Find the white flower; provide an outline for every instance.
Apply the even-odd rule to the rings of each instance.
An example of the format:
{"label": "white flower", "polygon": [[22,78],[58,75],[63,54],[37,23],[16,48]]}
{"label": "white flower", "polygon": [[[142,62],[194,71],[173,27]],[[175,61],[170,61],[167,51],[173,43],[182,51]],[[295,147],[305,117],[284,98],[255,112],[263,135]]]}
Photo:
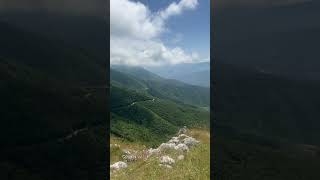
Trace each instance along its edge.
{"label": "white flower", "polygon": [[183,160],[184,159],[184,155],[179,155],[177,159],[179,160]]}
{"label": "white flower", "polygon": [[183,143],[189,147],[196,145],[200,142],[195,139],[191,137],[187,137],[189,138],[185,138],[183,141]]}
{"label": "white flower", "polygon": [[137,160],[137,156],[133,155],[129,155],[131,154],[127,155],[123,155],[122,158],[128,162],[136,161]]}
{"label": "white flower", "polygon": [[159,149],[155,149],[151,148],[147,151],[149,156],[153,155],[157,155],[160,154],[160,150]]}
{"label": "white flower", "polygon": [[189,149],[187,145],[185,144],[179,143],[181,144],[179,144],[174,148],[177,150],[185,152],[189,151]]}
{"label": "white flower", "polygon": [[177,144],[179,143],[179,141],[178,137],[172,137],[168,142],[168,143],[172,143]]}
{"label": "white flower", "polygon": [[175,163],[175,160],[168,156],[163,156],[161,157],[160,158],[160,163],[162,164],[166,164],[171,165]]}
{"label": "white flower", "polygon": [[175,143],[162,143],[159,147],[158,149],[162,150],[160,151],[167,149],[175,149],[175,145],[176,147]]}
{"label": "white flower", "polygon": [[125,149],[123,149],[122,152],[127,155],[130,155],[131,153],[129,150]]}
{"label": "white flower", "polygon": [[177,137],[180,139],[184,139],[190,137],[184,134],[181,134]]}
{"label": "white flower", "polygon": [[123,169],[128,167],[126,163],[121,161],[117,162],[110,166],[110,169],[113,170],[118,170]]}

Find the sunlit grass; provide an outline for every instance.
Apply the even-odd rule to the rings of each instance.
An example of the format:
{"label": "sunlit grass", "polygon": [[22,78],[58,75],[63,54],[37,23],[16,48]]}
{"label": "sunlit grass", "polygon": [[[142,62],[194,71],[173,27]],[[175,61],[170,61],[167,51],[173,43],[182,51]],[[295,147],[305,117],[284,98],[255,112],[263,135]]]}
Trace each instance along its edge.
{"label": "sunlit grass", "polygon": [[[139,160],[132,163],[128,163],[128,168],[115,172],[111,174],[111,180],[146,180],[144,179],[152,180],[178,180],[182,179],[199,180],[205,180],[210,179],[210,133],[206,130],[197,129],[193,129],[189,131],[188,135],[195,138],[202,143],[197,146],[192,148],[188,153],[184,153],[185,159],[177,162],[177,156],[181,154],[174,151],[168,151],[164,153],[168,155],[176,160],[176,163],[174,164],[172,169],[169,169],[159,166],[159,159],[156,157],[152,157],[145,161],[143,160]],[[128,143],[117,138],[111,137],[111,143],[116,143],[120,145],[122,149],[141,150],[145,148],[142,144]],[[111,149],[111,160],[114,162],[121,160],[121,150]]]}

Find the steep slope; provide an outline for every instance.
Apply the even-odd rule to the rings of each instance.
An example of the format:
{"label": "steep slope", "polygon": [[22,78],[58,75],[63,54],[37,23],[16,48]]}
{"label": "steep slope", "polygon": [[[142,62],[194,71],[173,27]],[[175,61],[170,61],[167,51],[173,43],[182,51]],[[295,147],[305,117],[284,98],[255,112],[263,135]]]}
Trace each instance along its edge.
{"label": "steep slope", "polygon": [[110,80],[112,84],[115,84],[119,86],[130,88],[130,89],[143,90],[147,89],[147,85],[144,82],[140,81],[136,78],[132,76],[131,77],[117,70],[115,70],[111,68],[110,71]]}
{"label": "steep slope", "polygon": [[205,87],[195,86],[183,83],[179,81],[173,80],[165,80],[160,82],[158,81],[149,81],[148,84],[149,88],[150,86],[149,93],[154,96],[166,99],[172,100],[176,102],[182,102],[184,103],[198,106],[209,107],[210,103],[210,98],[209,100],[210,93],[210,89]]}
{"label": "steep slope", "polygon": [[[171,136],[176,133],[179,128],[185,125],[191,127],[209,127],[209,113],[207,110],[194,106],[175,102],[168,99],[155,96],[149,91],[149,89],[153,89],[152,84],[136,77],[112,69],[110,73],[115,72],[111,77],[111,105],[112,109],[111,120],[111,133],[119,137],[135,142],[140,142],[152,146],[157,146],[161,142],[165,141]],[[137,81],[132,81],[133,84],[147,84],[148,90],[135,88],[128,80],[133,78]],[[116,81],[117,75],[120,76],[122,81]],[[129,82],[127,84],[123,84],[120,82]],[[124,80],[125,76],[129,79]]]}
{"label": "steep slope", "polygon": [[159,81],[163,80],[163,78],[147,70],[142,67],[138,66],[134,66],[120,65],[111,65],[111,68],[116,70],[118,71],[134,77],[144,81]]}
{"label": "steep slope", "polygon": [[[170,79],[166,79],[159,76],[148,71],[141,67],[119,66],[117,66],[112,66],[111,75],[112,77],[113,72],[117,71],[130,77],[127,77],[128,80],[134,78],[142,83],[139,84],[144,84],[146,91],[153,96],[160,98],[174,101],[178,103],[182,103],[194,105],[199,106],[209,107],[210,100],[209,98],[210,94],[210,90],[209,88],[191,85],[175,80]],[[121,84],[125,85],[123,81],[122,82],[118,80],[117,82]],[[133,86],[134,81],[128,84]]]}
{"label": "steep slope", "polygon": [[111,108],[117,108],[131,105],[133,103],[143,101],[151,100],[152,98],[151,96],[146,94],[147,93],[138,92],[128,88],[124,87],[120,87],[112,83],[111,84],[110,90],[111,94],[110,99],[112,103],[111,106]]}
{"label": "steep slope", "polygon": [[[172,150],[168,150],[161,153],[176,159],[179,155],[183,154],[184,160],[177,160],[170,170],[166,168],[159,166],[159,158],[156,156],[152,156],[146,159],[139,159],[136,161],[128,163],[128,168],[115,172],[111,173],[111,179],[118,180],[130,180],[133,176],[137,180],[142,180],[149,179],[158,180],[169,179],[173,180],[186,179],[202,179],[200,180],[210,179],[210,135],[207,129],[190,129],[186,134],[200,141],[199,146],[191,147],[189,152],[182,153]],[[121,140],[120,138],[112,137],[110,143],[120,145],[117,147],[111,147],[111,160],[110,164],[113,164],[118,161],[122,159],[123,149],[129,149],[133,152],[137,152],[138,154],[147,149],[143,144],[125,141]]]}

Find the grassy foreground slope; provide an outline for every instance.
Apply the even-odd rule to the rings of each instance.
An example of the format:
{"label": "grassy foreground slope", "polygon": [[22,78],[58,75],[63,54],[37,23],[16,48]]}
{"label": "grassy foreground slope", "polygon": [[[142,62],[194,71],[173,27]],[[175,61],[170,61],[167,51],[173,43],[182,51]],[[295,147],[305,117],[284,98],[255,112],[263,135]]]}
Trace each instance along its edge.
{"label": "grassy foreground slope", "polygon": [[[153,179],[154,180],[178,180],[182,179],[203,180],[210,179],[210,136],[208,130],[200,129],[191,129],[188,135],[189,135],[199,140],[201,143],[200,145],[192,148],[189,152],[185,154],[185,159],[180,161],[176,162],[172,169],[167,169],[159,166],[159,161],[156,157],[150,158],[145,161],[141,160],[131,163],[129,163],[129,167],[127,169],[116,172],[111,175],[111,179],[116,180],[128,180],[133,178],[137,180]],[[129,142],[118,138],[112,137],[111,139],[111,143],[120,145],[121,149],[131,149],[141,151],[146,147],[142,144]],[[120,160],[122,153],[120,148],[113,147],[111,150],[111,164]],[[175,152],[166,152],[172,157],[176,157],[178,154]]]}

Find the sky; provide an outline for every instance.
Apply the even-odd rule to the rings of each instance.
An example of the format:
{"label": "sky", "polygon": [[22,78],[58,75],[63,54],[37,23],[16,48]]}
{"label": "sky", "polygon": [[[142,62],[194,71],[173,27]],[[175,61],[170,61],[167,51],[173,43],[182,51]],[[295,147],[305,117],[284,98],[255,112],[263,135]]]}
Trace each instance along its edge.
{"label": "sky", "polygon": [[156,66],[185,63],[194,63],[198,62],[209,61],[210,53],[210,0],[110,0],[110,58],[111,64],[141,65],[146,66]]}

